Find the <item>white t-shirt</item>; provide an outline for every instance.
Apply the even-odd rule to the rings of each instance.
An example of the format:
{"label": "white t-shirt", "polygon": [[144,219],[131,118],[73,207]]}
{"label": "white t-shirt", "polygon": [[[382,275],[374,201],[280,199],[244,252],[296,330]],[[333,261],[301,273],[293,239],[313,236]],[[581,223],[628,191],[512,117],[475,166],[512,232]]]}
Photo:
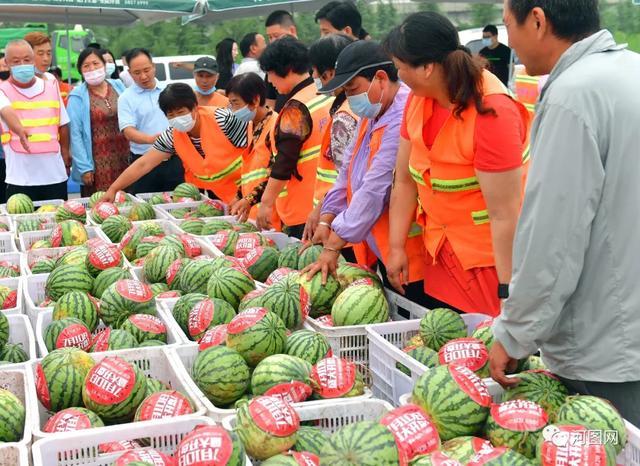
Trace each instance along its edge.
{"label": "white t-shirt", "polygon": [[[55,184],[66,181],[68,177],[60,151],[48,154],[24,154],[14,152],[8,143],[3,145],[6,163],[6,183],[21,186],[34,186]],[[20,93],[29,98],[44,91],[44,81],[37,77],[34,85],[27,89],[17,88]],[[60,96],[60,127],[69,123],[69,118]],[[9,98],[0,90],[0,110],[10,104]],[[0,119],[3,132],[7,132],[8,128],[4,120]]]}
{"label": "white t-shirt", "polygon": [[119,75],[120,79],[127,88],[132,86],[134,83],[134,81],[129,72],[128,69],[124,69]]}

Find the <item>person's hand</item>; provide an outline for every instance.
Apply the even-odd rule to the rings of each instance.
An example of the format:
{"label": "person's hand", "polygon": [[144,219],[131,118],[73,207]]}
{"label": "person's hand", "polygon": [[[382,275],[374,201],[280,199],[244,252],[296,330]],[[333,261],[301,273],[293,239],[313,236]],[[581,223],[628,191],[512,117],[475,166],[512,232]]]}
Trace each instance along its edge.
{"label": "person's hand", "polygon": [[409,263],[406,251],[402,248],[395,248],[390,250],[387,259],[386,267],[387,273],[387,277],[390,283],[399,293],[405,295],[404,286],[408,284],[409,276]]}
{"label": "person's hand", "polygon": [[251,206],[250,202],[246,199],[240,199],[232,205],[230,210],[230,214],[236,217],[239,223],[245,223],[249,215],[250,209],[251,211]]}
{"label": "person's hand", "polygon": [[331,233],[331,229],[325,225],[318,225],[312,238],[311,241],[312,244],[324,244],[329,238]]}
{"label": "person's hand", "polygon": [[263,201],[259,206],[256,220],[256,224],[259,230],[268,230],[272,229],[271,220],[272,213],[273,211],[273,207],[266,204]]}
{"label": "person's hand", "polygon": [[517,359],[510,357],[502,344],[495,338],[494,341],[489,351],[489,366],[491,378],[493,379],[505,388],[517,385],[521,381],[517,378],[510,378],[505,375],[508,373],[513,373],[517,367]]}
{"label": "person's hand", "polygon": [[158,134],[150,135],[149,134],[149,138],[147,142],[149,144],[154,144],[156,140],[160,135],[162,133],[156,133]]}
{"label": "person's hand", "polygon": [[313,239],[320,220],[320,203],[311,212],[306,222],[302,238],[303,241],[309,241]]}
{"label": "person's hand", "polygon": [[94,173],[90,171],[91,172],[87,172],[82,175],[82,181],[84,186],[92,186],[94,183]]}
{"label": "person's hand", "polygon": [[170,66],[174,68],[184,68],[184,64],[181,62],[170,62]]}
{"label": "person's hand", "polygon": [[337,252],[324,249],[315,263],[309,265],[302,270],[300,274],[305,274],[309,280],[319,272],[322,274],[322,285],[326,284],[328,276],[330,275],[337,278],[337,273],[338,261],[340,254]]}
{"label": "person's hand", "polygon": [[23,148],[29,153],[31,152],[29,144],[28,137],[29,136],[28,131],[24,128],[22,128],[20,132],[16,134],[18,134],[20,142]]}
{"label": "person's hand", "polygon": [[117,192],[116,190],[113,190],[110,186],[100,199],[100,202],[106,202],[113,203]]}

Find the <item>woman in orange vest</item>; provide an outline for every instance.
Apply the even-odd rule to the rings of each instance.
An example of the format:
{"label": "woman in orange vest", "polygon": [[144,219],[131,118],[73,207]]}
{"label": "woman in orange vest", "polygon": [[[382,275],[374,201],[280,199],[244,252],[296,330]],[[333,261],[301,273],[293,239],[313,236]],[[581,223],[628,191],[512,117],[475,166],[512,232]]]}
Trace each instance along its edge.
{"label": "woman in orange vest", "polygon": [[108,189],[102,200],[112,200],[118,190],[123,190],[166,160],[175,155],[181,159],[185,172],[185,181],[193,184],[213,197],[229,205],[235,198],[240,178],[243,151],[247,144],[247,124],[234,117],[233,112],[227,108],[199,107],[193,90],[186,83],[174,83],[162,91],[159,97],[159,106],[169,120],[170,127],[160,134],[151,149],[126,169]]}
{"label": "woman in orange vest", "polygon": [[411,15],[386,38],[385,45],[393,57],[401,78],[413,90],[406,107],[396,169],[396,179],[391,198],[390,258],[388,268],[390,282],[399,290],[406,281],[407,260],[404,250],[406,234],[418,208],[418,221],[423,227],[423,239],[427,255],[424,274],[425,293],[461,311],[498,315],[501,298],[506,296],[511,275],[512,244],[522,199],[524,179],[527,165],[529,116],[525,107],[510,98],[507,90],[495,76],[482,68],[459,42],[456,29],[446,17],[430,11]]}

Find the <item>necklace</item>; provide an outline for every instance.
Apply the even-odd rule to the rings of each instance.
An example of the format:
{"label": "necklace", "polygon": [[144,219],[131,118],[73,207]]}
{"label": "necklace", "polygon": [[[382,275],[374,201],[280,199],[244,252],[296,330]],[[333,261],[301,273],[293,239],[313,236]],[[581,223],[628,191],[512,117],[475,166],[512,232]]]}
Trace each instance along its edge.
{"label": "necklace", "polygon": [[110,102],[108,98],[109,94],[109,86],[107,83],[106,88],[106,90],[103,95],[97,92],[92,89],[90,89],[90,91],[94,96],[103,100],[105,105],[107,109],[111,111],[112,107]]}

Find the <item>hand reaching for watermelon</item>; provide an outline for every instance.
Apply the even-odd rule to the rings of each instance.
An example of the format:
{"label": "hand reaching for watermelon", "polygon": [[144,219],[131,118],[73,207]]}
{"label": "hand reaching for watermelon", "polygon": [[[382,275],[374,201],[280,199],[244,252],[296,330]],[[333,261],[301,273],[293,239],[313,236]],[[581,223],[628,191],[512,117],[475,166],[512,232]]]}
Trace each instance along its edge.
{"label": "hand reaching for watermelon", "polygon": [[521,381],[517,378],[511,378],[506,376],[507,373],[515,373],[518,361],[517,359],[510,357],[503,345],[495,338],[489,352],[489,360],[490,374],[493,379],[505,388],[517,385]]}
{"label": "hand reaching for watermelon", "polygon": [[408,285],[409,275],[409,264],[408,257],[404,248],[391,248],[387,257],[387,263],[385,264],[387,273],[387,277],[390,283],[400,294],[404,295],[404,286]]}
{"label": "hand reaching for watermelon", "polygon": [[102,196],[99,201],[100,202],[106,202],[113,203],[115,198],[115,191],[113,191],[110,187]]}
{"label": "hand reaching for watermelon", "polygon": [[322,285],[326,285],[328,276],[330,275],[337,278],[337,272],[338,260],[340,256],[340,252],[336,250],[331,250],[324,248],[316,262],[304,268],[301,273],[306,274],[308,279],[310,279],[319,272],[322,274]]}

